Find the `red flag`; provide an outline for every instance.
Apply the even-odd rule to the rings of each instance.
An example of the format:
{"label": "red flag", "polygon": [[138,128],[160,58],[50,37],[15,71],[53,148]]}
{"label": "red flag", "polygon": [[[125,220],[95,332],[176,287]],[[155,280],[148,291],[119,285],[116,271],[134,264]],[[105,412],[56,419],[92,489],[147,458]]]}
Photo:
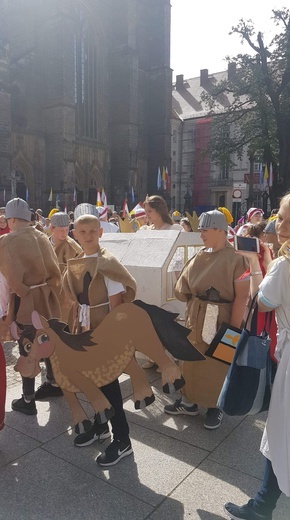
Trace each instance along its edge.
{"label": "red flag", "polygon": [[165,192],[167,189],[166,178],[166,174],[164,166],[163,165],[162,172],[162,178],[163,188]]}
{"label": "red flag", "polygon": [[127,199],[125,198],[123,203],[122,210],[122,218],[125,218],[126,214],[128,215],[129,213],[128,205],[127,203]]}

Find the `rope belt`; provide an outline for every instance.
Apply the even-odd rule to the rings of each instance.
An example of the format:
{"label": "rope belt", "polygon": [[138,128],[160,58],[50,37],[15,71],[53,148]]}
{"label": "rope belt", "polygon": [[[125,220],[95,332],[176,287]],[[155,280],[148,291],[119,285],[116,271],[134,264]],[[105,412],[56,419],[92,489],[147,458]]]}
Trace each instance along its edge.
{"label": "rope belt", "polygon": [[86,304],[77,304],[79,305],[78,312],[78,320],[82,327],[85,327],[88,331],[90,328],[90,309],[97,308],[102,306],[109,305],[109,301],[104,303],[103,303],[92,306],[90,306]]}
{"label": "rope belt", "polygon": [[33,289],[46,286],[48,285],[47,282],[41,284],[35,285],[30,286],[30,290]]}

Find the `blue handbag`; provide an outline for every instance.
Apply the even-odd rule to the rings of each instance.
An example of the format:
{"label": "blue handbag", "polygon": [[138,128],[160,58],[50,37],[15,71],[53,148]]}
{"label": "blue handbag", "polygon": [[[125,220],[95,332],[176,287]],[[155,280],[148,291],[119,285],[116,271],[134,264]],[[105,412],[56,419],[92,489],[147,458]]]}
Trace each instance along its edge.
{"label": "blue handbag", "polygon": [[[271,396],[271,366],[269,350],[270,343],[270,339],[265,330],[258,337],[255,333],[257,325],[257,305],[255,296],[252,302],[246,321],[245,326],[238,341],[232,363],[229,369],[219,396],[217,406],[227,414],[231,416],[252,415],[268,410]],[[255,308],[252,320],[251,331],[247,330],[247,325],[254,306]]]}

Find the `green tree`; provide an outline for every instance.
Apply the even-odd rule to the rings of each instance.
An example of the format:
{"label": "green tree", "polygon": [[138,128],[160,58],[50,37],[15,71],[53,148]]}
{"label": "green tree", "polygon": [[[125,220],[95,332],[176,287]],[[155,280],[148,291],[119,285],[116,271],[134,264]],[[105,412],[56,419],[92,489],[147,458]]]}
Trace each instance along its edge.
{"label": "green tree", "polygon": [[[235,153],[240,158],[246,149],[251,160],[261,160],[268,166],[273,165],[273,185],[270,189],[270,196],[272,207],[277,205],[277,198],[290,189],[290,11],[286,8],[272,11],[272,21],[280,29],[267,47],[264,36],[261,32],[255,32],[252,22],[241,19],[237,26],[232,28],[231,34],[236,34],[240,35],[242,43],[246,43],[255,54],[239,54],[233,58],[227,57],[230,73],[227,78],[214,86],[205,94],[204,98],[213,117],[212,136],[208,151],[213,161],[221,166],[229,165],[229,156]],[[224,105],[224,111],[220,112],[220,105]]]}

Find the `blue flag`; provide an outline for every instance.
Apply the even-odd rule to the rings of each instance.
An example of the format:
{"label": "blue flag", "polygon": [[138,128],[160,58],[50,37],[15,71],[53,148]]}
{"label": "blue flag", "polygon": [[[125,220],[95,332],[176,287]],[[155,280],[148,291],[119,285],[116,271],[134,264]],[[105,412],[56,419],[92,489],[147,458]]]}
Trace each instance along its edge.
{"label": "blue flag", "polygon": [[161,170],[159,166],[158,168],[157,183],[157,189],[160,190],[162,186]]}

